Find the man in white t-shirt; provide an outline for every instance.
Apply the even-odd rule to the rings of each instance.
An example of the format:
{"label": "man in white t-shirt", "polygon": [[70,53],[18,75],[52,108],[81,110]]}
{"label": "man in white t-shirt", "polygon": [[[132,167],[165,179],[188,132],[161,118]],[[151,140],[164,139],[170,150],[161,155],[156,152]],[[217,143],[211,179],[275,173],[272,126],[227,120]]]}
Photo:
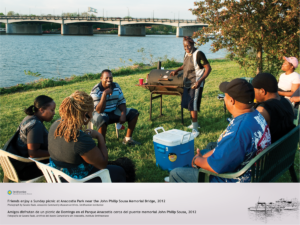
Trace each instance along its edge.
{"label": "man in white t-shirt", "polygon": [[293,94],[300,86],[300,76],[295,70],[298,66],[298,61],[296,57],[283,57],[284,61],[283,66],[282,64],[281,70],[285,72],[286,73],[281,74],[279,79],[278,86],[279,89],[278,94],[287,98],[290,98]]}

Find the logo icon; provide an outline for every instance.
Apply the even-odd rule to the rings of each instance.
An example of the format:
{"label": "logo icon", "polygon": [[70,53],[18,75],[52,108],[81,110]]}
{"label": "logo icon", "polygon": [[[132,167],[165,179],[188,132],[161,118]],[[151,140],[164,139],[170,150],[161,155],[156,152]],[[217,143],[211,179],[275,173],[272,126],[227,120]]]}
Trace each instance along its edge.
{"label": "logo icon", "polygon": [[168,156],[168,157],[171,162],[175,162],[177,159],[177,155],[174,153],[170,153]]}
{"label": "logo icon", "polygon": [[7,195],[10,195],[12,194],[12,191],[10,190],[9,189],[7,193],[9,194]]}

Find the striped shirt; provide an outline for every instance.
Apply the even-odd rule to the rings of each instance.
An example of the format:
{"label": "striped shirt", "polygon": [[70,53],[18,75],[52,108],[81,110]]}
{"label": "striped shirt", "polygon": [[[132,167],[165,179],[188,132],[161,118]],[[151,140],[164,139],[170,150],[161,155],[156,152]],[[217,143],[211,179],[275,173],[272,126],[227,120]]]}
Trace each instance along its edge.
{"label": "striped shirt", "polygon": [[[106,106],[104,112],[111,112],[116,110],[119,105],[127,103],[126,102],[123,93],[118,83],[113,82],[112,85],[112,94],[106,96]],[[101,81],[100,83],[94,86],[90,94],[93,99],[94,103],[94,110],[95,110],[101,99],[103,93],[105,89],[104,88],[102,85]]]}

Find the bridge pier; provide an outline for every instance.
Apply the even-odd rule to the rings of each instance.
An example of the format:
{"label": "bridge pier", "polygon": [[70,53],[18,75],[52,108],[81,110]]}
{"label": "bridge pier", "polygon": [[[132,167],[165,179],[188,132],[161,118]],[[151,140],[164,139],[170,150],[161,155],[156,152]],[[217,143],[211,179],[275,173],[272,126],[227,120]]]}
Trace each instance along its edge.
{"label": "bridge pier", "polygon": [[184,27],[179,27],[178,25],[176,33],[176,37],[192,36],[194,33],[195,32],[199,30],[199,26],[195,27],[194,26]]}
{"label": "bridge pier", "polygon": [[6,23],[6,34],[21,35],[41,35],[42,33],[42,24],[40,23],[26,24],[22,23],[18,24],[10,23]]}
{"label": "bridge pier", "polygon": [[64,35],[93,35],[93,24],[66,24],[62,23],[61,26],[61,34]]}
{"label": "bridge pier", "polygon": [[118,28],[118,36],[144,36],[146,35],[145,26],[138,25],[134,26],[130,26],[126,25],[126,26],[119,25]]}

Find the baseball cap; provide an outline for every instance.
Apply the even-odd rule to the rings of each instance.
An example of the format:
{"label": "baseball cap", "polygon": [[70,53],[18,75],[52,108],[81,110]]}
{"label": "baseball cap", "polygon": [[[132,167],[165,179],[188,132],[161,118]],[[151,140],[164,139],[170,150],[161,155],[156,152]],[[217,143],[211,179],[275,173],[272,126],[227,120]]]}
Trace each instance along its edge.
{"label": "baseball cap", "polygon": [[234,99],[239,102],[246,104],[250,104],[254,102],[254,97],[255,95],[253,86],[244,79],[238,78],[236,79],[235,79],[230,82],[224,82],[220,84],[219,88],[222,92],[226,93]]}
{"label": "baseball cap", "polygon": [[259,89],[264,89],[266,92],[275,93],[278,91],[278,84],[276,79],[272,74],[268,73],[261,73],[257,75],[256,75],[254,79],[252,80],[252,84],[254,88]]}
{"label": "baseball cap", "polygon": [[285,56],[282,58],[292,64],[295,69],[298,67],[298,61],[296,57],[285,57]]}

